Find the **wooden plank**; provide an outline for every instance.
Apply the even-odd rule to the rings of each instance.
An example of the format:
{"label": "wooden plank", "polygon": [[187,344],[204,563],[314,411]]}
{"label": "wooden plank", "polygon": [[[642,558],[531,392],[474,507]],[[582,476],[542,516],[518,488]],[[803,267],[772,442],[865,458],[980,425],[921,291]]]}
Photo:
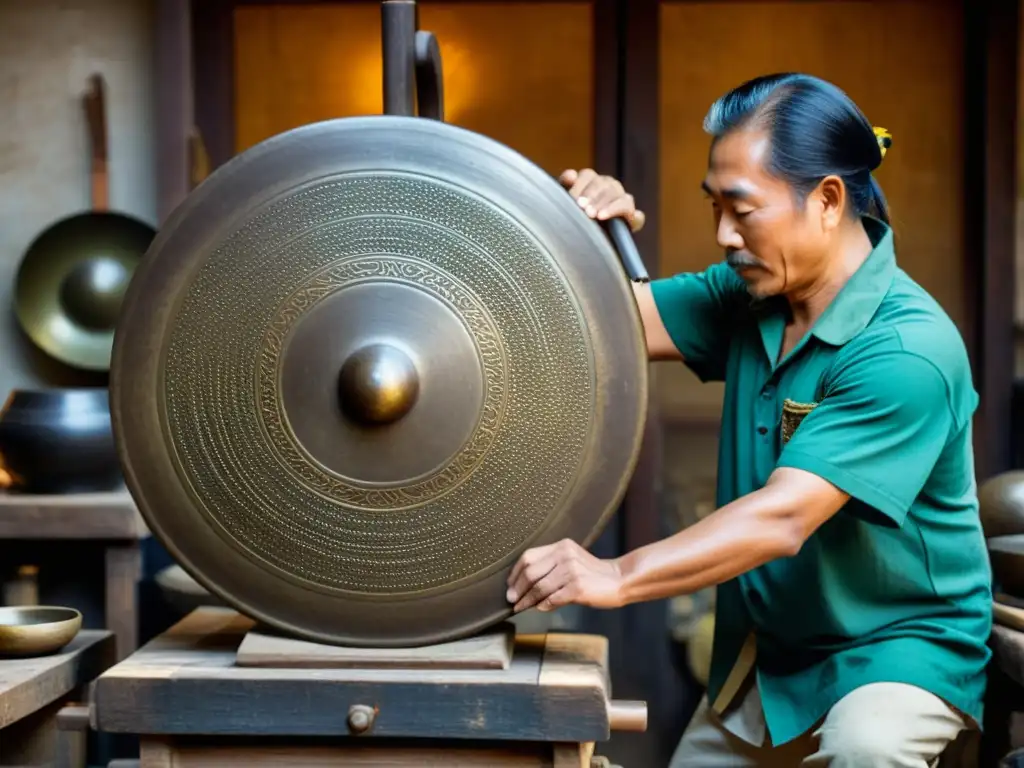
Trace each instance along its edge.
{"label": "wooden plank", "polygon": [[130,494],[126,490],[118,492],[58,495],[34,495],[0,492],[0,538],[19,539],[138,540],[149,536],[149,531]]}
{"label": "wooden plank", "polygon": [[91,682],[115,662],[115,639],[113,633],[105,630],[82,630],[64,649],[53,655],[30,658],[0,658],[0,728],[4,728],[21,719],[46,707],[77,688]]}
{"label": "wooden plank", "polygon": [[542,686],[579,686],[599,688],[610,698],[611,691],[608,670],[608,642],[606,638],[598,635],[548,633],[545,639],[544,651],[538,683]]}
{"label": "wooden plank", "polygon": [[368,738],[454,738],[578,742],[603,741],[610,736],[605,668],[584,671],[585,659],[594,659],[592,648],[577,649],[572,640],[549,634],[550,651],[543,636],[518,636],[509,669],[402,670],[396,669],[284,669],[241,667],[234,665],[237,648],[254,623],[227,609],[202,608],[101,676],[94,687],[97,729],[110,732],[169,735],[184,734],[291,736],[348,736],[347,713],[352,706],[365,705],[378,712]]}
{"label": "wooden plank", "polygon": [[246,667],[295,668],[432,669],[506,669],[510,666],[516,627],[507,622],[477,636],[457,641],[422,647],[385,649],[341,647],[310,642],[254,630],[247,633],[237,651],[236,665]]}
{"label": "wooden plank", "polygon": [[589,768],[589,758],[584,764],[580,745],[555,745],[540,743],[526,743],[501,745],[457,742],[363,742],[328,745],[313,743],[255,743],[250,739],[243,744],[221,739],[143,739],[141,745],[141,768],[247,768],[287,766],[298,768],[391,766],[397,768]]}

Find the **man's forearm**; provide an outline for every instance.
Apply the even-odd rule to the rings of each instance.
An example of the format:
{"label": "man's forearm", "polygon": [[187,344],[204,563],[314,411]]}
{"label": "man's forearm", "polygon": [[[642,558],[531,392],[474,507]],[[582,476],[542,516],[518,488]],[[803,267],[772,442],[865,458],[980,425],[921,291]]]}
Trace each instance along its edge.
{"label": "man's forearm", "polygon": [[692,592],[722,583],[774,559],[795,554],[811,531],[799,511],[793,509],[795,500],[782,487],[770,485],[723,507],[697,523],[666,539],[638,549],[617,559],[616,563],[622,578],[622,597],[624,604],[654,600]]}

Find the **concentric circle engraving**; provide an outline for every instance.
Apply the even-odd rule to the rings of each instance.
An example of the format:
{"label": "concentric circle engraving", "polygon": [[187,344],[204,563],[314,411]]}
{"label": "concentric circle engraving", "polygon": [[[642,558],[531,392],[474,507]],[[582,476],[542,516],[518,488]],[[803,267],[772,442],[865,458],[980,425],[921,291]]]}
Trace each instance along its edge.
{"label": "concentric circle engraving", "polygon": [[[161,367],[166,432],[182,478],[203,513],[241,553],[315,589],[393,595],[440,589],[501,564],[560,510],[577,482],[592,433],[598,399],[591,340],[574,297],[554,261],[516,220],[481,199],[433,179],[397,173],[339,175],[275,199],[211,249],[185,290],[172,321]],[[470,375],[483,377],[485,388],[473,430],[464,445],[434,472],[399,483],[375,484],[330,471],[308,453],[289,427],[280,403],[281,365],[294,325],[329,298],[368,281],[427,291],[461,318],[479,352]],[[415,355],[444,357],[445,338],[438,338]],[[418,444],[432,451],[431,434],[420,434]],[[340,416],[324,409],[325,428]],[[466,404],[450,399],[447,408],[466,408]],[[345,339],[345,326],[331,333]]]}
{"label": "concentric circle engraving", "polygon": [[[333,265],[315,274],[281,306],[264,338],[257,387],[262,420],[279,460],[310,488],[340,503],[360,509],[383,510],[411,507],[433,501],[459,484],[478,466],[493,443],[503,414],[508,377],[499,332],[484,304],[455,279],[425,260],[394,256],[354,257]],[[338,291],[364,283],[382,281],[421,288],[446,302],[463,320],[476,343],[479,365],[484,371],[484,400],[475,431],[456,456],[427,478],[377,489],[352,477],[343,478],[328,472],[297,443],[295,434],[287,427],[280,384],[282,355],[290,330],[297,320]],[[465,371],[465,376],[472,376],[476,371]],[[437,339],[439,346],[445,344],[445,339]]]}

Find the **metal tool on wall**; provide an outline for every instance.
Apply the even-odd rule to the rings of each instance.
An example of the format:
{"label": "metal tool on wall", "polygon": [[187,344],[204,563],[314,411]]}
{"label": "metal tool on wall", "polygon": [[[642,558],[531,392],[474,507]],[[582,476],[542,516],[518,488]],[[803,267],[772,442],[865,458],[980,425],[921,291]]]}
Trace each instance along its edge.
{"label": "metal tool on wall", "polygon": [[568,538],[587,544],[598,535],[624,494],[638,455],[647,409],[647,356],[639,314],[628,280],[647,279],[624,221],[611,225],[624,256],[550,175],[508,147],[477,133],[413,114],[443,116],[440,55],[435,42],[415,28],[415,3],[383,3],[386,115],[331,120],[288,131],[245,151],[214,171],[170,216],[131,280],[116,335],[111,371],[111,401],[116,440],[129,488],[154,535],[196,581],[242,612],[295,637],[340,645],[421,646],[470,635],[509,616],[504,579],[523,549]]}
{"label": "metal tool on wall", "polygon": [[155,235],[154,228],[132,216],[109,210],[108,145],[105,84],[102,75],[91,76],[89,90],[84,100],[91,145],[91,210],[64,218],[41,233],[29,247],[19,267],[15,284],[15,312],[20,325],[32,342],[52,357],[74,368],[96,371],[108,371],[115,327],[123,296],[135,267]]}

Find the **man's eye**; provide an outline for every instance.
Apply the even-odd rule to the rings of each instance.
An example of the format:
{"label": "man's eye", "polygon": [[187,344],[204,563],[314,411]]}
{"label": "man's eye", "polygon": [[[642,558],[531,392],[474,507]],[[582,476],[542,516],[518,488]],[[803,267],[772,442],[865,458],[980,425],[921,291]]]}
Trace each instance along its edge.
{"label": "man's eye", "polygon": [[736,210],[735,213],[737,217],[742,218],[747,216],[753,212],[753,208],[749,210]]}

